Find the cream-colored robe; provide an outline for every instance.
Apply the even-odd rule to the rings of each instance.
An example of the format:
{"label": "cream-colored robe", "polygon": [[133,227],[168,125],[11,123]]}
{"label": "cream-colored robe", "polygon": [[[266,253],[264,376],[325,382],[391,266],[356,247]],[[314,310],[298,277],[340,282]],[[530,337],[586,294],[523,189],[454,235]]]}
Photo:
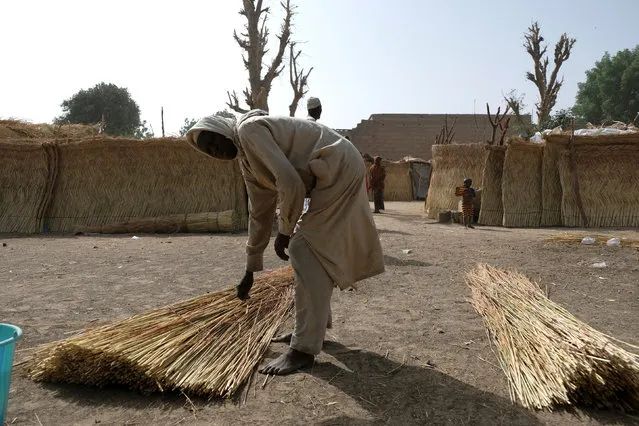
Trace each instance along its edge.
{"label": "cream-colored robe", "polygon": [[[314,121],[285,117],[258,116],[246,119],[237,130],[237,143],[240,147],[242,172],[248,189],[250,215],[247,248],[247,271],[263,270],[263,252],[268,244],[279,197],[280,201],[279,232],[285,235],[298,234],[306,240],[312,251],[335,284],[343,289],[353,286],[358,281],[384,272],[383,254],[365,188],[365,166],[358,151],[352,144],[330,128]],[[307,192],[311,197],[310,209],[300,218]],[[317,181],[313,188],[313,175]]]}

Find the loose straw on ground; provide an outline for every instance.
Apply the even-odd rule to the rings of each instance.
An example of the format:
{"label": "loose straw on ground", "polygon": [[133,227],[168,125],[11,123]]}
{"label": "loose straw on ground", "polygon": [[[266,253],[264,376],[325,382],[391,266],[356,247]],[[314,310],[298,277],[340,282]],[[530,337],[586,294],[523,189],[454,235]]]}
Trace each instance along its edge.
{"label": "loose straw on ground", "polygon": [[[579,244],[586,237],[590,237],[595,238],[596,244],[601,245],[605,245],[608,240],[614,237],[613,235],[603,234],[578,234],[564,233],[562,234],[553,236],[546,238],[547,241],[570,244]],[[625,238],[620,238],[620,243],[621,247],[630,248],[639,248],[639,239]]]}
{"label": "loose straw on ground", "polygon": [[557,406],[575,405],[592,406],[600,408],[617,408],[628,411],[639,410],[639,356],[629,352],[614,343],[619,341],[592,328],[546,297],[539,286],[517,272],[501,270],[488,265],[481,265],[468,273],[466,279],[472,291],[472,305],[483,318],[485,326],[495,344],[500,364],[508,380],[511,399],[530,409],[551,409]]}
{"label": "loose straw on ground", "polygon": [[97,386],[122,385],[143,392],[176,390],[193,395],[230,397],[249,379],[281,324],[290,312],[293,302],[293,272],[291,268],[285,268],[257,278],[248,302],[238,300],[234,289],[215,292],[140,315],[106,326],[91,329],[69,339],[44,345],[25,363],[24,370],[29,377],[36,381],[72,383]]}

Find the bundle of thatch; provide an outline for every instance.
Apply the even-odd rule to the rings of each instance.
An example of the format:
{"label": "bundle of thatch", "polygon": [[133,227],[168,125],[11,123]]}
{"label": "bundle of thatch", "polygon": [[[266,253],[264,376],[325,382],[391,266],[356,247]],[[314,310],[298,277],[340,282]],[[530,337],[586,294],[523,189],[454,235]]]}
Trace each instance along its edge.
{"label": "bundle of thatch", "polygon": [[109,325],[88,330],[75,337],[41,346],[26,363],[24,369],[27,376],[37,381],[83,384],[92,386],[121,385],[144,392],[177,390],[194,395],[229,397],[249,379],[279,327],[289,313],[293,303],[293,272],[290,267],[257,278],[249,300],[245,302],[238,300],[234,289],[212,293],[140,315]]}
{"label": "bundle of thatch", "polygon": [[425,205],[426,213],[429,219],[437,219],[440,212],[450,210],[456,210],[460,198],[455,196],[455,187],[462,185],[465,178],[472,178],[473,186],[478,188],[482,186],[483,171],[488,151],[485,148],[486,144],[451,144],[449,145],[432,145],[432,171],[427,199]]}
{"label": "bundle of thatch", "polygon": [[98,135],[98,125],[64,124],[50,124],[42,123],[36,124],[20,120],[11,120],[0,120],[0,139],[13,139],[17,138],[30,139],[55,138],[67,139],[68,138],[84,138]]}
{"label": "bundle of thatch", "polygon": [[639,409],[639,356],[625,350],[614,343],[614,339],[592,328],[546,297],[537,285],[519,273],[501,270],[487,265],[479,265],[476,269],[467,274],[467,282],[472,291],[472,304],[484,320],[485,325],[494,341],[501,366],[508,379],[511,399],[530,409],[550,409],[556,406],[573,405],[619,408],[628,410]]}
{"label": "bundle of thatch", "polygon": [[482,194],[481,205],[478,222],[483,225],[496,226],[501,226],[503,222],[502,180],[504,162],[506,151],[506,147],[502,146],[487,146],[488,155],[486,161],[483,172]]}
{"label": "bundle of thatch", "polygon": [[635,143],[610,145],[592,144],[581,144],[575,148],[574,159],[576,169],[574,172],[569,150],[564,151],[559,160],[559,173],[563,190],[562,211],[564,226],[580,227],[585,225],[578,207],[577,193],[575,189],[574,173],[576,172],[579,188],[579,192],[589,227],[639,227],[639,189],[637,168],[639,163],[639,139],[635,136]]}
{"label": "bundle of thatch", "polygon": [[135,218],[125,222],[115,223],[92,227],[79,227],[76,232],[115,234],[122,233],[169,233],[186,232],[190,233],[207,232],[238,232],[240,225],[240,219],[235,210],[228,210],[221,212],[189,213],[177,215],[163,216],[148,218]]}
{"label": "bundle of thatch", "polygon": [[543,145],[530,143],[511,143],[507,149],[504,162],[502,180],[502,199],[504,212],[503,225],[507,227],[540,227],[542,211],[542,165]]}

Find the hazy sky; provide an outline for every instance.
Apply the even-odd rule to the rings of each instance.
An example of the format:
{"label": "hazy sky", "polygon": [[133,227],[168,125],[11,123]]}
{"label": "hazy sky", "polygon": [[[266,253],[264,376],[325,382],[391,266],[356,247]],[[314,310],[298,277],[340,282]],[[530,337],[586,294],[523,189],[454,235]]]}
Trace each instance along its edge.
{"label": "hazy sky", "polygon": [[[557,109],[573,105],[578,83],[606,50],[613,53],[639,44],[639,0],[540,0],[442,1],[418,0],[293,0],[298,7],[294,22],[294,40],[304,41],[302,65],[315,68],[310,77],[310,95],[320,97],[324,107],[322,121],[334,128],[350,128],[373,113],[484,113],[486,101],[495,107],[509,90],[516,89],[525,94],[529,111],[537,100],[536,88],[525,80],[525,72],[533,66],[522,45],[524,32],[534,19],[539,21],[550,52],[563,31],[578,39],[571,57],[561,70],[566,82],[559,95]],[[225,108],[226,89],[241,91],[247,83],[239,49],[232,38],[232,30],[242,28],[241,0],[188,0],[174,1],[112,0],[108,2],[61,0],[2,0],[0,91],[0,118],[16,117],[36,122],[48,122],[61,113],[60,103],[81,89],[89,88],[102,81],[126,87],[140,107],[142,118],[151,123],[157,137],[160,133],[160,108],[164,106],[166,134],[177,133],[186,118],[198,118]],[[287,72],[274,84],[269,103],[272,114],[287,114],[292,95]],[[270,21],[272,53],[276,50],[275,41],[281,15],[279,1],[264,0],[276,11]],[[305,102],[296,115],[305,116]]]}

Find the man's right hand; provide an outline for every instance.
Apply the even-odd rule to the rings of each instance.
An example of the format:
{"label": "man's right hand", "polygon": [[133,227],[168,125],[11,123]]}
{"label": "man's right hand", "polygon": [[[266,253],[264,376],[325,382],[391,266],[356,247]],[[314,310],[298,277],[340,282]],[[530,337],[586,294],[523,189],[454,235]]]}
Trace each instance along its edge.
{"label": "man's right hand", "polygon": [[251,289],[254,282],[253,272],[246,271],[244,276],[240,283],[237,287],[237,297],[242,300],[246,300],[249,299],[249,293]]}

